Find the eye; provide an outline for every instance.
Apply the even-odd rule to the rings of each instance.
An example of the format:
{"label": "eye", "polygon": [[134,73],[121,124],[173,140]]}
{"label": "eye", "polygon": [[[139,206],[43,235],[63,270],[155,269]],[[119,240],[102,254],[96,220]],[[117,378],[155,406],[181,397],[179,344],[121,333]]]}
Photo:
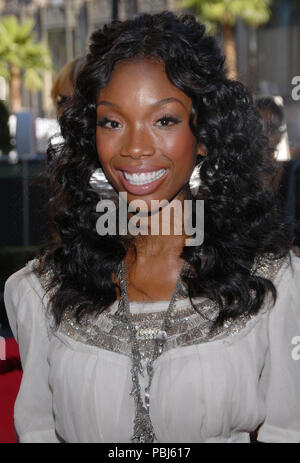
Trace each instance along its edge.
{"label": "eye", "polygon": [[164,115],[164,116],[160,118],[157,122],[157,124],[161,127],[168,127],[172,126],[181,122],[177,117],[170,115]]}
{"label": "eye", "polygon": [[111,120],[105,117],[102,117],[97,123],[97,125],[103,128],[112,129],[116,129],[120,127],[120,123],[114,120]]}

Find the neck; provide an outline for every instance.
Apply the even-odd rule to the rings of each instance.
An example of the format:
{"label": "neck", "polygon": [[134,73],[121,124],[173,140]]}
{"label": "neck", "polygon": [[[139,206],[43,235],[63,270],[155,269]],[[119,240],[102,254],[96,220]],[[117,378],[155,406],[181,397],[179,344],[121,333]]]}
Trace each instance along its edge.
{"label": "neck", "polygon": [[179,256],[185,244],[185,240],[189,238],[187,234],[186,236],[184,222],[185,218],[191,214],[190,202],[184,203],[184,200],[192,198],[188,190],[184,189],[172,201],[159,210],[152,210],[150,214],[146,214],[139,217],[139,229],[142,232],[135,236],[134,241],[137,255],[156,257],[162,256]]}
{"label": "neck", "polygon": [[150,257],[174,256],[179,256],[181,253],[185,244],[185,236],[176,236],[172,235],[170,236],[151,236],[143,237],[145,236],[138,237],[134,240],[137,256]]}

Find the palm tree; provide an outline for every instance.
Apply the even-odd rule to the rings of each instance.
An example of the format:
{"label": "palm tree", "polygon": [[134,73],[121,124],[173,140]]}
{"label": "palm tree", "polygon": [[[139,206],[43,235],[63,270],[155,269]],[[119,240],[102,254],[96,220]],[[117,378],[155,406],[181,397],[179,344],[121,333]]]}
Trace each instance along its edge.
{"label": "palm tree", "polygon": [[35,43],[33,30],[34,24],[33,20],[26,20],[20,23],[15,16],[7,16],[0,19],[0,74],[9,81],[10,91],[11,111],[15,112],[20,110],[22,106],[20,90],[22,78],[25,86],[30,90],[38,90],[43,87],[42,72],[52,68],[51,58],[48,49],[41,43]]}
{"label": "palm tree", "polygon": [[239,17],[243,19],[245,23],[253,27],[257,27],[265,23],[269,20],[271,14],[269,7],[273,0],[180,0],[180,6],[184,8],[191,8],[206,23],[213,27],[218,24],[221,25],[224,37],[224,49],[226,57],[226,61],[228,72],[228,78],[237,79],[237,72],[236,51],[233,33],[233,28],[236,22]]}

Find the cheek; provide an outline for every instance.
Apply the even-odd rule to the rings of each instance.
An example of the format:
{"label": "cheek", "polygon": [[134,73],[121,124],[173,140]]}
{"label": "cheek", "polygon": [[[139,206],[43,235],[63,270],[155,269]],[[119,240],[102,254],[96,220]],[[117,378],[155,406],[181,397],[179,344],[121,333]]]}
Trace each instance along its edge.
{"label": "cheek", "polygon": [[115,151],[115,147],[113,142],[112,137],[99,136],[101,135],[97,131],[96,136],[96,145],[97,149],[98,157],[101,163],[104,164],[110,161],[110,160],[113,156]]}
{"label": "cheek", "polygon": [[175,134],[167,139],[165,146],[167,151],[172,159],[180,164],[179,167],[182,168],[180,161],[188,168],[190,163],[191,163],[195,160],[196,150],[196,139],[190,131],[180,131]]}

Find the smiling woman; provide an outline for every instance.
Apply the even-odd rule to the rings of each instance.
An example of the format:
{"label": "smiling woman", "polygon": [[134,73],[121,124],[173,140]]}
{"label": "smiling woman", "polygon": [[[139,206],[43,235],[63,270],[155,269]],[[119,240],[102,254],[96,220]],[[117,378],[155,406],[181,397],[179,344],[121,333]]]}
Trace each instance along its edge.
{"label": "smiling woman", "polygon": [[[93,33],[85,65],[78,76],[73,96],[66,104],[60,122],[64,143],[49,149],[49,187],[52,193],[49,203],[49,218],[59,237],[44,245],[35,259],[8,279],[5,288],[5,300],[11,327],[19,343],[24,373],[15,408],[15,424],[21,442],[249,442],[249,434],[259,427],[258,439],[267,442],[300,442],[300,413],[297,386],[300,382],[300,363],[294,361],[292,340],[300,333],[299,292],[300,263],[289,247],[273,193],[263,186],[263,175],[273,173],[271,166],[264,163],[267,140],[263,135],[262,122],[250,95],[241,83],[227,79],[223,66],[224,59],[214,38],[205,34],[205,27],[192,16],[179,16],[166,12],[154,15],[145,14],[124,22],[114,22]],[[105,208],[97,208],[100,193],[90,186],[90,179],[101,167],[116,197],[122,197],[129,205],[143,200],[147,207],[148,234],[116,233],[100,236],[95,226]],[[160,229],[154,234],[152,224],[169,208],[190,201],[192,222],[197,222],[198,201],[204,201],[204,242],[195,246],[185,246],[185,233],[177,234],[172,227],[167,235]],[[198,172],[199,190],[193,193],[190,185],[193,172]],[[126,207],[125,221],[128,225],[134,216],[133,208]],[[170,222],[179,219],[174,212]],[[162,206],[152,208],[153,201]]]}
{"label": "smiling woman", "polygon": [[183,200],[189,197],[189,180],[194,169],[197,155],[202,154],[190,126],[190,117],[192,102],[191,98],[171,83],[166,74],[164,64],[153,60],[140,58],[128,60],[117,65],[107,86],[99,91],[97,110],[98,125],[96,137],[97,148],[99,159],[109,181],[113,184],[117,191],[126,191],[128,195],[128,201],[132,201],[138,196],[142,196],[144,201],[165,199],[170,201],[179,195]]}

